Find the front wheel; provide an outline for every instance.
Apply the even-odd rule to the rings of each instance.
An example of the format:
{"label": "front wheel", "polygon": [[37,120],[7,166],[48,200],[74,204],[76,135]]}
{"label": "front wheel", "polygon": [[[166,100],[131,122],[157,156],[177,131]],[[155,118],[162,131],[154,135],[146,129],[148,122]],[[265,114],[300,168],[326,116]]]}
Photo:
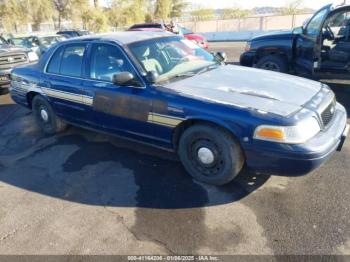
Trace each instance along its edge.
{"label": "front wheel", "polygon": [[190,175],[197,180],[208,184],[217,185],[223,185],[228,183],[234,179],[242,169],[244,162],[244,155],[239,145],[229,133],[217,127],[209,125],[198,125],[191,127],[184,132],[180,139],[178,154],[185,168]]}
{"label": "front wheel", "polygon": [[288,66],[286,60],[282,57],[278,55],[267,55],[258,60],[257,64],[256,65],[257,68],[267,70],[283,73],[287,73],[288,69]]}
{"label": "front wheel", "polygon": [[36,120],[38,124],[46,134],[53,134],[61,132],[66,129],[67,125],[67,124],[57,116],[54,112],[52,108],[46,99],[40,95],[36,95],[33,100],[32,105],[32,111]]}

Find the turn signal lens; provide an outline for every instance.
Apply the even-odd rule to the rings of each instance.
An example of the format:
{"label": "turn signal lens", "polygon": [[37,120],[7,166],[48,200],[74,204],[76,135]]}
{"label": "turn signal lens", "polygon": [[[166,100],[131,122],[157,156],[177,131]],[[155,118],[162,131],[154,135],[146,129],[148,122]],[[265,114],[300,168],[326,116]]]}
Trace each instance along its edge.
{"label": "turn signal lens", "polygon": [[292,144],[298,144],[303,143],[313,137],[321,131],[320,126],[318,122],[315,117],[311,117],[300,122],[294,126],[280,126],[262,125],[257,127],[254,133],[254,139],[262,140],[281,143]]}
{"label": "turn signal lens", "polygon": [[256,136],[262,138],[274,140],[279,140],[283,141],[285,137],[284,134],[284,133],[282,130],[269,128],[261,128],[261,129],[257,131]]}

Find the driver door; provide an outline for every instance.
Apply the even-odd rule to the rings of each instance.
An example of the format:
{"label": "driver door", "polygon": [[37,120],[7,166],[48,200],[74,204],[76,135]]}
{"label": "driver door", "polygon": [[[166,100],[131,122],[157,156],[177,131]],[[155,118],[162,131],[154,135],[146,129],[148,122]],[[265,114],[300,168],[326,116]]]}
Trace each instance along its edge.
{"label": "driver door", "polygon": [[[145,85],[121,47],[114,44],[100,43],[93,43],[89,52],[89,63],[86,68],[87,74],[84,84],[84,88],[86,101],[90,104],[90,125],[100,130],[105,131],[133,139],[142,140],[147,143],[152,135],[152,126],[148,121],[148,117],[152,107],[152,94],[149,89]],[[122,72],[129,72],[135,77],[135,81],[129,85],[118,85],[113,82],[113,76]]]}
{"label": "driver door", "polygon": [[298,36],[295,41],[296,51],[295,49],[296,57],[295,62],[297,71],[307,72],[308,74],[312,74],[320,67],[321,45],[320,41],[321,37],[322,26],[329,12],[328,8],[322,9],[312,17],[306,27],[304,28],[303,33]]}
{"label": "driver door", "polygon": [[323,30],[324,30],[322,42],[323,44],[323,52],[321,58],[320,66],[318,69],[317,74],[318,78],[327,79],[350,79],[350,8],[348,7],[343,7],[331,12],[323,26]]}

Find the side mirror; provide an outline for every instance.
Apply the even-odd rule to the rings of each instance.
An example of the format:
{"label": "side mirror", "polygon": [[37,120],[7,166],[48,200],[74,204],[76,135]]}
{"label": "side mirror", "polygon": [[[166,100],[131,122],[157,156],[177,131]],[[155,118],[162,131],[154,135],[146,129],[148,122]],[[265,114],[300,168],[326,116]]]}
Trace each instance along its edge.
{"label": "side mirror", "polygon": [[150,71],[148,72],[147,73],[146,78],[149,82],[153,84],[154,83],[156,82],[158,77],[159,77],[158,73],[155,71]]}
{"label": "side mirror", "polygon": [[299,35],[303,33],[304,29],[303,27],[296,27],[298,28],[294,28],[292,32],[293,35]]}
{"label": "side mirror", "polygon": [[113,81],[112,79],[113,84],[121,86],[124,86],[130,84],[131,81],[134,80],[134,75],[129,72],[121,72],[119,73],[118,73],[113,76]]}
{"label": "side mirror", "polygon": [[221,62],[225,62],[227,60],[227,56],[225,52],[219,51],[220,52],[216,52],[215,55],[220,61]]}

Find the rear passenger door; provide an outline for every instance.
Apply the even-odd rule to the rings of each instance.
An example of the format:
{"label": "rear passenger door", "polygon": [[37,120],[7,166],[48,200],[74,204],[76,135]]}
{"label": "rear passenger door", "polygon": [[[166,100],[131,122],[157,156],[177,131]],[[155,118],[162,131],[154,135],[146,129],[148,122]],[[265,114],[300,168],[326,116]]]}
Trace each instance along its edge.
{"label": "rear passenger door", "polygon": [[83,86],[83,80],[85,57],[87,46],[85,43],[74,43],[61,46],[54,52],[48,63],[42,78],[41,81],[41,86],[43,91],[47,96],[51,102],[56,113],[70,122],[81,123],[88,121],[87,115],[86,113],[89,108],[88,104],[84,98],[82,84]]}
{"label": "rear passenger door", "polygon": [[[114,44],[104,43],[94,43],[91,47],[89,58],[89,62],[86,69],[87,73],[86,80],[84,84],[86,97],[91,98],[91,116],[93,116],[93,121],[100,129],[120,135],[138,139],[143,136],[146,140],[150,139],[151,133],[151,125],[148,121],[149,114],[152,106],[152,93],[146,87],[137,71],[121,47]],[[135,80],[130,85],[120,86],[113,84],[112,80],[114,75],[123,72],[129,72],[134,76]]]}

